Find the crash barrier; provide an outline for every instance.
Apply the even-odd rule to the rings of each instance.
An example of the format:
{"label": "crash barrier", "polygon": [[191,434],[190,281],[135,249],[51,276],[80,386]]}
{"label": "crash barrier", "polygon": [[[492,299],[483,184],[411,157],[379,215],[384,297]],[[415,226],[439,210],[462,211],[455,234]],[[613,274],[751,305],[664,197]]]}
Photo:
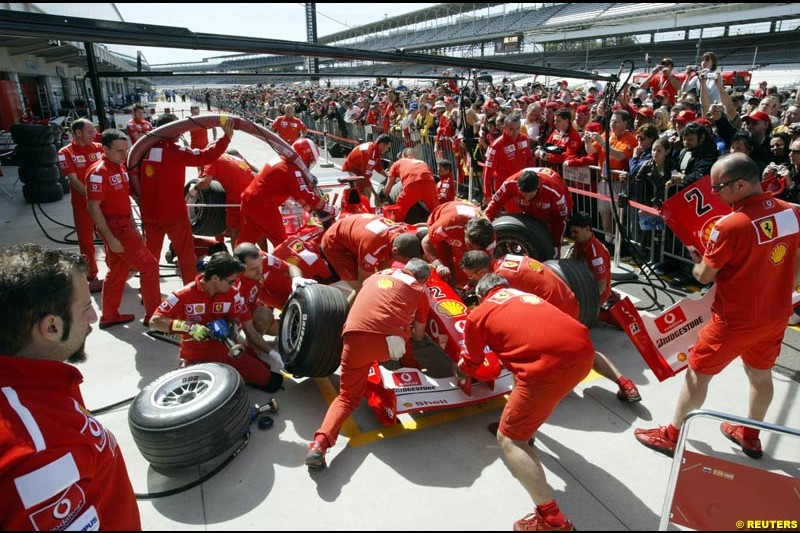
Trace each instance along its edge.
{"label": "crash barrier", "polygon": [[[709,410],[694,410],[686,416],[681,429],[672,464],[659,526],[659,531],[666,531],[671,524],[694,530],[703,531],[769,529],[798,529],[798,497],[800,493],[800,477],[787,475],[760,468],[749,458],[743,463],[686,450],[686,444],[697,421],[702,419],[718,422],[726,422],[760,430],[762,443],[768,435],[769,451],[797,450],[800,445],[800,430]],[[782,463],[776,453],[773,468],[779,468]],[[788,437],[792,444],[779,442]],[[787,460],[786,464],[795,464]]]}

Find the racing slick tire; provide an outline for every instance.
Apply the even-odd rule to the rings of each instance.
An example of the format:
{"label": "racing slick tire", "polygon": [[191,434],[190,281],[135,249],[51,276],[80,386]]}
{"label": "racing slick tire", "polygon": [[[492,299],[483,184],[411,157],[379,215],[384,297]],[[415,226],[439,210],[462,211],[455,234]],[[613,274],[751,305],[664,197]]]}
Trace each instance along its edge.
{"label": "racing slick tire", "polygon": [[552,240],[545,226],[539,221],[527,215],[516,213],[498,217],[493,222],[496,238],[495,258],[507,254],[526,255],[543,262],[552,258],[554,249]]}
{"label": "racing slick tire", "polygon": [[52,144],[42,145],[32,145],[18,144],[16,148],[17,159],[21,165],[33,166],[40,165],[38,166],[58,165],[58,156],[56,147]]}
{"label": "racing slick tire", "polygon": [[61,183],[57,182],[42,184],[27,184],[23,185],[23,197],[26,203],[37,204],[50,203],[60,201],[64,195],[64,190]]}
{"label": "racing slick tire", "polygon": [[226,231],[226,207],[193,207],[193,204],[225,204],[226,196],[225,190],[218,181],[212,180],[207,188],[197,190],[198,195],[194,198],[189,196],[189,190],[200,179],[193,179],[185,184],[185,197],[193,235],[206,236],[217,236]]}
{"label": "racing slick tire", "polygon": [[13,141],[18,145],[39,146],[49,145],[55,142],[55,130],[48,125],[32,124],[13,124],[10,129]]}
{"label": "racing slick tire", "polygon": [[165,471],[195,466],[235,451],[245,439],[251,419],[252,404],[244,380],[232,366],[218,363],[202,363],[175,370],[158,378],[147,386],[135,397],[128,414],[129,427],[135,443],[143,456],[156,470]]}
{"label": "racing slick tire", "polygon": [[279,352],[285,365],[285,369],[296,377],[327,377],[334,373],[341,363],[342,342],[342,331],[348,311],[348,305],[344,293],[337,288],[319,284],[313,284],[298,288],[291,296],[282,310],[278,340]]}
{"label": "racing slick tire", "polygon": [[571,259],[547,260],[543,263],[556,273],[570,288],[578,301],[580,308],[579,321],[587,327],[594,325],[597,321],[600,308],[600,298],[597,283],[585,262]]}

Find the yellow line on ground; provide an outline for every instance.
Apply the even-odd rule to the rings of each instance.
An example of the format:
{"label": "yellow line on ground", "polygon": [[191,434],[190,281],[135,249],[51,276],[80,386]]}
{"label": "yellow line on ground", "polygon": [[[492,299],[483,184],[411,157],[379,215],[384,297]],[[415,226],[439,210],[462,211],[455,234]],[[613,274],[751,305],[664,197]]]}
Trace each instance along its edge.
{"label": "yellow line on ground", "polygon": [[[418,419],[407,419],[409,415],[402,415],[397,424],[366,432],[362,432],[350,416],[344,423],[341,430],[341,435],[349,438],[348,446],[356,447],[395,437],[414,431],[450,422],[468,416],[503,407],[507,397],[503,396],[485,402],[452,409],[435,411]],[[329,378],[315,378],[315,382],[327,404],[331,404],[338,393]],[[589,382],[603,377],[592,369],[581,383]]]}

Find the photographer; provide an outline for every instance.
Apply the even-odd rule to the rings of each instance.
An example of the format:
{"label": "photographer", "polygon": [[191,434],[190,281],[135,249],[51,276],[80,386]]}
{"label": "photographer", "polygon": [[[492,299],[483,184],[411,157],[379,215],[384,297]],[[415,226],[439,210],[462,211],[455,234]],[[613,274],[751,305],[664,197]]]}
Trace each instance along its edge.
{"label": "photographer", "polygon": [[721,78],[721,73],[717,72],[717,55],[713,52],[705,52],[702,57],[699,69],[696,65],[690,65],[686,67],[687,76],[680,89],[683,94],[693,90],[698,96],[701,92],[701,81],[708,91],[708,97],[711,102],[717,102],[721,101],[720,89],[717,83],[717,78]]}
{"label": "photographer", "polygon": [[654,94],[665,92],[667,97],[665,103],[669,105],[674,105],[676,93],[681,86],[681,82],[674,76],[673,72],[674,64],[671,58],[664,58],[659,65],[656,66],[648,77],[641,83],[641,88],[648,89]]}
{"label": "photographer", "polygon": [[555,129],[550,135],[544,148],[537,148],[535,155],[539,160],[552,164],[562,164],[565,160],[578,156],[583,143],[581,136],[572,125],[572,115],[568,109],[562,108],[555,112]]}

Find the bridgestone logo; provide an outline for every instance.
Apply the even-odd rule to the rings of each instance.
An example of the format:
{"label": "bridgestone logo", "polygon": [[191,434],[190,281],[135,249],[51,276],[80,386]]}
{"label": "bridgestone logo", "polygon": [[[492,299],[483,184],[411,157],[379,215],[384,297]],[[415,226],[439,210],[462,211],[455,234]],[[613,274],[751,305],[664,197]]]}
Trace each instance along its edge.
{"label": "bridgestone logo", "polygon": [[429,386],[425,385],[423,386],[404,387],[395,391],[398,396],[408,393],[417,392],[423,392],[433,390],[437,388],[434,386]]}
{"label": "bridgestone logo", "polygon": [[695,328],[703,323],[703,317],[697,317],[697,318],[674,331],[667,335],[658,339],[656,343],[657,348],[660,348],[691,330]]}

